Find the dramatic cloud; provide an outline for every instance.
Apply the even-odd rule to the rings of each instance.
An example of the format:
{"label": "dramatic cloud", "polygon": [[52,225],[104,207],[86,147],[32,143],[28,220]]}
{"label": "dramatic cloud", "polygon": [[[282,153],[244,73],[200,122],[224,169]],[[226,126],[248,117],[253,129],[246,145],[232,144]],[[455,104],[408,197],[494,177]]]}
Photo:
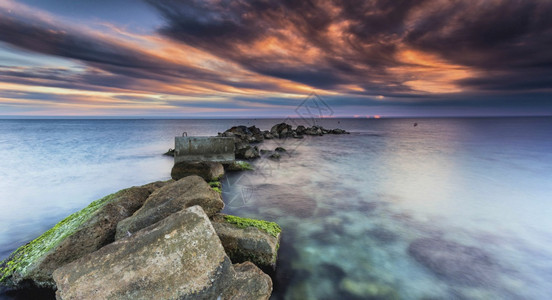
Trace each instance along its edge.
{"label": "dramatic cloud", "polygon": [[[408,110],[415,106],[487,107],[533,107],[535,111],[552,113],[552,44],[552,1],[486,0],[471,1],[449,0],[312,0],[308,1],[230,0],[147,0],[153,13],[163,19],[144,23],[165,25],[139,32],[112,25],[119,22],[75,25],[68,19],[7,0],[0,0],[0,41],[8,46],[71,61],[72,67],[7,65],[0,60],[0,97],[5,105],[15,105],[26,99],[32,103],[40,98],[50,101],[56,95],[65,102],[72,95],[86,100],[86,105],[94,105],[91,94],[99,98],[98,102],[140,107],[146,110],[197,109],[255,113],[262,110],[291,109],[312,91],[319,93],[334,107],[342,107],[350,112],[384,106]],[[31,86],[49,88],[49,96]],[[26,86],[29,93],[16,94]],[[130,4],[122,1],[121,8]]]}

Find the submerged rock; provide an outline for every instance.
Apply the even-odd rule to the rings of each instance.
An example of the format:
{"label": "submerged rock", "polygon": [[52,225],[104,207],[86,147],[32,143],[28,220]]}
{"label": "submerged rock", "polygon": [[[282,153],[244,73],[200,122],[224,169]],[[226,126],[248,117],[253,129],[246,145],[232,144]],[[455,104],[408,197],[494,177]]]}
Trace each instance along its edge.
{"label": "submerged rock", "polygon": [[276,152],[271,154],[270,153],[269,158],[275,160],[279,160],[281,157],[282,156],[278,153]]}
{"label": "submerged rock", "polygon": [[269,277],[250,263],[232,266],[208,217],[200,206],[193,206],[187,209],[180,211],[149,227],[143,229],[132,236],[115,242],[97,251],[59,269],[54,272],[54,278],[58,288],[57,297],[61,299],[268,299],[272,290],[272,283]]}
{"label": "submerged rock", "polygon": [[352,280],[354,279],[346,278],[341,281],[339,286],[341,291],[347,294],[350,298],[355,299],[381,299],[396,300],[400,299],[398,292],[389,286],[373,282],[363,282]]}
{"label": "submerged rock", "polygon": [[178,180],[187,176],[193,175],[197,175],[201,177],[207,181],[211,181],[220,179],[224,174],[224,169],[221,163],[215,162],[210,162],[202,161],[200,162],[181,162],[174,165],[171,171],[171,176],[174,180]]}
{"label": "submerged rock", "polygon": [[408,249],[409,254],[420,263],[432,271],[448,280],[463,284],[474,285],[480,285],[491,282],[497,275],[497,265],[492,259],[489,254],[478,248],[464,245],[439,238],[423,238],[412,241]]}
{"label": "submerged rock", "polygon": [[212,223],[220,239],[225,250],[233,263],[239,262],[250,261],[261,267],[274,267],[276,262],[281,230],[276,223],[258,220],[243,218],[221,214],[217,214],[212,219]]}
{"label": "submerged rock", "polygon": [[53,288],[55,287],[52,276],[54,270],[87,254],[93,252],[114,241],[116,227],[118,222],[130,216],[141,207],[153,190],[164,185],[169,182],[157,182],[140,187],[134,187],[120,191],[93,202],[86,208],[69,216],[36,239],[18,249],[8,258],[0,264],[0,282],[11,287],[21,288],[25,285]]}
{"label": "submerged rock", "polygon": [[166,185],[152,193],[147,199],[142,207],[138,210],[130,217],[120,222],[117,226],[116,239],[120,239],[139,230],[155,223],[174,213],[186,208],[196,205],[200,205],[210,217],[220,211],[224,206],[220,194],[213,190],[205,180],[198,176],[192,175]]}

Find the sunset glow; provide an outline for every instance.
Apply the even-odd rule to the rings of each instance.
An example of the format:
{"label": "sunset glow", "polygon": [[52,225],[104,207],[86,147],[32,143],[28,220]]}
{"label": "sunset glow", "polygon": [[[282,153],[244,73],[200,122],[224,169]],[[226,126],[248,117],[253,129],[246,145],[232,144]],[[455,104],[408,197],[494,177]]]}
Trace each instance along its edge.
{"label": "sunset glow", "polygon": [[[125,0],[112,1],[104,7],[86,2],[71,4],[71,10],[63,10],[58,0],[38,1],[0,0],[0,116],[112,115],[173,117],[212,116],[287,116],[311,92],[318,94],[333,108],[337,116],[370,115],[432,115],[435,111],[449,115],[461,108],[462,114],[475,114],[482,107],[499,115],[526,114],[552,114],[551,100],[552,24],[541,21],[552,11],[551,2],[473,1],[469,3],[432,0],[388,7],[385,1],[317,1],[291,4],[240,0],[228,5],[224,2],[184,1],[148,1],[132,4]],[[495,32],[506,25],[527,24],[516,31]],[[134,16],[114,12],[130,5]]]}

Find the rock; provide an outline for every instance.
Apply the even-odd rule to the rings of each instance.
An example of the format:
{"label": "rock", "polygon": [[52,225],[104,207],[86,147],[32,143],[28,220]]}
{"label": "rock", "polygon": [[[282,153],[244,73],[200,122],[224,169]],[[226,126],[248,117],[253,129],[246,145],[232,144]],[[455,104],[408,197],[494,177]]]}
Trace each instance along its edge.
{"label": "rock", "polygon": [[247,262],[233,265],[235,271],[234,282],[231,287],[227,290],[225,299],[231,300],[252,299],[259,299],[257,300],[269,299],[272,291],[272,281],[268,275],[263,272],[251,262]]}
{"label": "rock", "polygon": [[296,132],[298,135],[302,135],[304,134],[306,130],[305,126],[301,125],[299,125],[298,127],[297,125]]}
{"label": "rock", "polygon": [[93,202],[86,208],[69,216],[36,239],[18,249],[7,259],[0,264],[0,282],[6,285],[19,288],[25,285],[53,288],[55,287],[52,275],[54,270],[87,254],[93,252],[114,241],[116,227],[118,222],[130,216],[143,205],[147,198],[157,186],[162,186],[167,183],[157,182],[141,187],[134,187],[120,191]]}
{"label": "rock", "polygon": [[154,192],[156,190],[170,183],[174,182],[174,180],[170,179],[172,180],[162,181],[158,181],[154,182],[141,186],[141,188],[143,188],[147,189],[150,194]]}
{"label": "rock", "polygon": [[152,193],[147,199],[142,207],[131,216],[118,223],[115,239],[119,239],[123,238],[157,222],[178,211],[199,204],[210,217],[223,209],[224,204],[219,193],[213,190],[205,180],[198,176],[192,175],[166,185]]}
{"label": "rock", "polygon": [[286,152],[288,151],[284,148],[282,147],[279,147],[275,148],[275,151],[278,152]]}
{"label": "rock", "polygon": [[277,153],[272,153],[269,157],[269,158],[274,160],[278,160],[282,157],[281,156],[280,154],[276,152]]}
{"label": "rock", "polygon": [[323,135],[323,134],[322,130],[318,127],[317,126],[313,126],[311,127],[306,129],[304,133],[306,135]]}
{"label": "rock", "polygon": [[210,162],[203,161],[199,162],[181,162],[174,165],[171,171],[171,176],[174,180],[178,180],[187,176],[194,175],[200,176],[207,181],[212,181],[219,180],[224,174],[224,169],[221,163],[215,162]]}
{"label": "rock", "polygon": [[252,133],[246,126],[240,125],[242,126],[235,126],[225,131],[226,134],[227,132],[232,134],[235,136],[242,136],[252,135]]}
{"label": "rock", "polygon": [[242,161],[234,161],[234,162],[227,164],[224,165],[226,171],[230,172],[243,171],[254,170],[254,168],[248,162]]}
{"label": "rock", "polygon": [[264,139],[272,139],[275,137],[268,131],[264,131],[263,134]]}
{"label": "rock", "polygon": [[174,156],[175,150],[171,148],[169,148],[169,150],[162,155],[171,156],[175,157]]}
{"label": "rock", "polygon": [[341,281],[339,286],[340,290],[348,294],[349,298],[356,299],[396,299],[400,299],[398,293],[393,289],[391,287],[373,282],[361,282],[353,280],[349,278],[346,278]]}
{"label": "rock", "polygon": [[409,254],[420,263],[438,275],[443,277],[448,280],[462,284],[473,285],[483,285],[493,281],[497,276],[497,265],[488,254],[479,248],[463,245],[452,241],[448,241],[440,238],[423,238],[412,241],[408,249]]}
{"label": "rock", "polygon": [[272,151],[265,149],[260,149],[260,154],[262,155],[267,154],[272,152]]}
{"label": "rock", "polygon": [[[277,252],[279,247],[280,233],[281,229],[276,223],[258,220],[243,218],[221,214],[217,214],[212,219],[212,223],[218,235],[227,254],[233,263],[239,262],[250,261],[261,267],[274,267],[277,259]],[[264,228],[270,228],[268,231]]]}
{"label": "rock", "polygon": [[171,215],[157,223],[138,232],[133,236],[115,242],[74,262],[57,269],[54,273],[54,278],[58,288],[57,299],[223,299],[268,299],[272,289],[272,281],[252,264],[232,265],[223,248],[217,235],[206,214],[200,206],[194,206]]}
{"label": "rock", "polygon": [[288,124],[284,123],[280,123],[273,126],[270,131],[273,136],[281,138],[290,137],[292,136],[292,126]]}
{"label": "rock", "polygon": [[260,155],[257,147],[255,146],[253,147],[249,145],[246,146],[238,150],[236,150],[235,155],[236,159],[252,159],[260,157]]}
{"label": "rock", "polygon": [[334,134],[348,134],[350,133],[342,129],[337,128],[335,129],[334,129],[330,131],[329,132],[329,133]]}

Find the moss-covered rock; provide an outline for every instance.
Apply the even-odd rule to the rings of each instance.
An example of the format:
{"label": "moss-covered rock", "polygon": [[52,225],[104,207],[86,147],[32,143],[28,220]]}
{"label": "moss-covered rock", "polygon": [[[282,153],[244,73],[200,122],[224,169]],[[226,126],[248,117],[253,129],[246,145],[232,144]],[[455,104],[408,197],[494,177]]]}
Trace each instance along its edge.
{"label": "moss-covered rock", "polygon": [[254,170],[254,168],[248,162],[242,161],[235,161],[235,162],[228,164],[225,165],[226,172],[227,171],[231,172],[240,171],[245,171]]}
{"label": "moss-covered rock", "polygon": [[281,229],[276,223],[233,216],[222,214],[217,214],[212,219],[212,224],[221,240],[227,254],[234,263],[250,261],[261,267],[274,267],[276,262],[279,245]]}
{"label": "moss-covered rock", "polygon": [[12,287],[20,287],[22,283],[43,287],[55,288],[52,276],[54,270],[89,253],[93,252],[114,240],[116,226],[119,221],[128,217],[141,207],[149,195],[157,188],[165,184],[164,182],[158,182],[139,187],[134,187],[120,191],[93,202],[85,208],[69,216],[34,240],[16,250],[5,260],[0,263],[0,284]]}
{"label": "moss-covered rock", "polygon": [[270,234],[275,237],[279,235],[281,231],[281,227],[277,223],[273,222],[266,221],[240,217],[231,215],[223,215],[226,222],[234,225],[240,228],[254,227],[262,230]]}

